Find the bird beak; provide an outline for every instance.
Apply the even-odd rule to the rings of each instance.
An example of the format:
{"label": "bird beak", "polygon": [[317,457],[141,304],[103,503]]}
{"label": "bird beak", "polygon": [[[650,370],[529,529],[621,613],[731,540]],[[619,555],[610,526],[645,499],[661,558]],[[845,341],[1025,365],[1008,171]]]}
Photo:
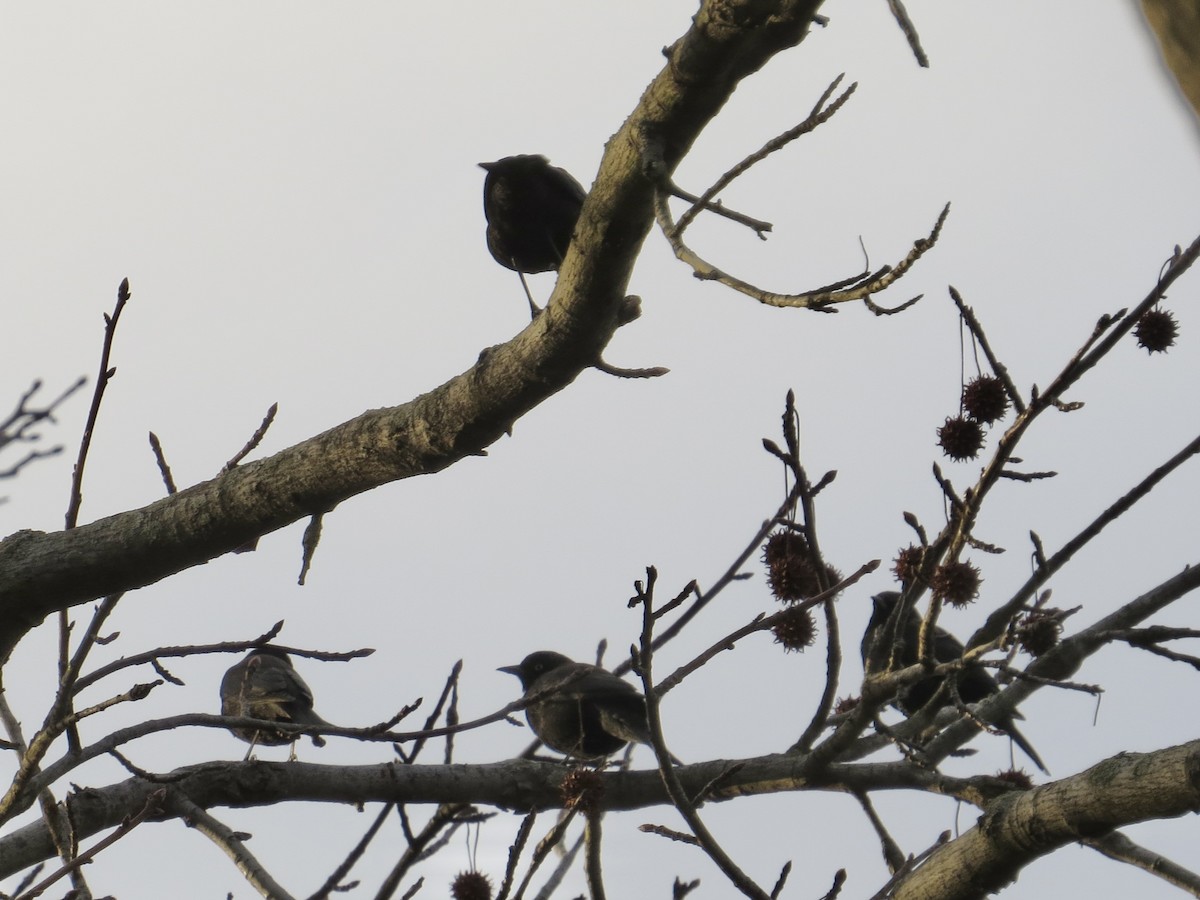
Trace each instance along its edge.
{"label": "bird beak", "polygon": [[479,163],[479,167],[487,171],[491,171],[495,165],[495,162],[483,162]]}
{"label": "bird beak", "polygon": [[517,665],[506,666],[497,668],[497,671],[520,677],[521,666]]}

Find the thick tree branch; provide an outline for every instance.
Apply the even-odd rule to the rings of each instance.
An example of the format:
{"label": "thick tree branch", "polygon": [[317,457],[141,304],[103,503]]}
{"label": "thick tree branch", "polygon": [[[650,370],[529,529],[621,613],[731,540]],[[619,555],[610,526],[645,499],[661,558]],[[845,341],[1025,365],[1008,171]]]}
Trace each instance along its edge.
{"label": "thick tree branch", "polygon": [[965,900],[982,897],[1013,882],[1021,867],[1069,843],[1102,836],[1119,827],[1144,820],[1176,817],[1193,812],[1200,804],[1200,744],[1194,742],[1146,754],[1124,753],[1104,761],[1079,775],[1025,792],[1014,793],[993,803],[974,828],[935,851],[929,859],[896,887],[893,896],[898,900]]}
{"label": "thick tree branch", "polygon": [[[232,762],[184,767],[161,777],[201,808],[266,806],[286,802],[371,803],[470,803],[516,810],[560,808],[562,769],[560,763],[512,760],[488,765],[420,765],[327,766],[300,762]],[[1051,803],[1060,803],[1081,822],[1103,818],[1111,829],[1136,821],[1180,815],[1200,805],[1200,740],[1147,754],[1121,754],[1080,775],[1019,795],[1018,803],[1036,795],[1040,803],[1015,808],[1006,800],[996,820],[1036,808],[1053,824],[1060,819]],[[916,789],[957,799],[981,808],[1011,792],[1012,786],[991,778],[960,779],[901,763],[833,764],[808,777],[803,755],[775,754],[740,761],[714,760],[675,768],[684,790],[693,796],[706,789],[709,803],[750,795],[805,790],[822,790],[855,794],[878,790]],[[160,784],[134,777],[123,782],[72,794],[67,801],[75,833],[81,839],[120,824],[124,818],[137,814]],[[603,810],[639,809],[671,803],[656,769],[601,773]],[[0,837],[0,878],[9,877],[55,854],[44,822],[38,821]],[[156,819],[173,819],[178,813],[165,809]],[[1108,829],[1091,830],[1092,837]]]}
{"label": "thick tree branch", "polygon": [[[81,839],[115,825],[144,807],[147,797],[166,782],[202,808],[267,806],[283,802],[300,802],[434,804],[472,803],[522,811],[561,808],[563,767],[558,763],[518,759],[487,765],[405,765],[393,762],[366,766],[330,766],[301,762],[219,762],[184,767],[162,775],[152,782],[140,777],[75,793],[68,798],[74,831]],[[746,760],[733,772],[730,760],[714,760],[676,768],[681,784],[690,797],[704,793],[708,803],[747,795],[807,789],[850,790],[917,788],[981,805],[1004,788],[1000,785],[982,786],[977,781],[953,778],[899,763],[834,765],[822,770],[820,783],[803,777],[802,756],[774,754]],[[657,768],[636,771],[600,773],[603,784],[600,807],[605,810],[637,809],[670,803]],[[43,821],[14,830],[0,839],[0,878],[7,877],[55,854]],[[160,819],[171,819],[175,814],[166,810]]]}

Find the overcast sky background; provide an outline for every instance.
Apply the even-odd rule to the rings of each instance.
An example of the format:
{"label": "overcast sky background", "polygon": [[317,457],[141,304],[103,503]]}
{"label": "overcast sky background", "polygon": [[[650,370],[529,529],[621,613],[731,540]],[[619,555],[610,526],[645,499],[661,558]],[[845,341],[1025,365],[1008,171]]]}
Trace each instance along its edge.
{"label": "overcast sky background", "polygon": [[[615,664],[641,625],[624,604],[648,563],[658,566],[663,594],[717,578],[782,499],[782,474],[759,440],[777,436],[785,391],[796,389],[808,471],[839,470],[818,506],[826,558],[846,572],[910,543],[904,509],[937,532],[943,507],[930,473],[938,424],[958,410],[960,329],[945,287],[953,283],[975,309],[1019,386],[1047,385],[1103,314],[1134,305],[1152,288],[1162,262],[1200,227],[1198,136],[1130,2],[908,3],[933,65],[919,70],[883,2],[828,4],[830,24],[743,85],[676,175],[697,193],[737,160],[802,119],[839,72],[860,86],[841,114],[735,183],[725,202],[776,225],[769,242],[724,221],[699,221],[690,237],[717,265],[773,290],[797,292],[859,271],[861,235],[875,266],[901,258],[949,200],[954,205],[940,244],[881,303],[926,294],[906,315],[880,319],[853,305],[834,315],[775,310],[690,276],[652,232],[629,287],[644,299],[644,317],[618,333],[605,355],[616,366],[669,365],[667,378],[631,383],[591,371],[517,423],[512,437],[434,477],[404,481],[351,500],[329,516],[308,586],[296,586],[303,522],[262,539],[256,553],[227,556],[125,597],[111,623],[121,639],[93,653],[94,664],[157,646],[252,638],[283,617],[283,643],[332,650],[377,647],[374,657],[350,664],[300,663],[323,715],[343,725],[373,724],[421,695],[432,704],[454,660],[464,659],[461,714],[474,718],[515,699],[516,680],[493,670],[546,647],[586,660],[605,637]],[[117,338],[112,381],[88,466],[82,522],[146,505],[164,494],[145,436],[156,431],[181,487],[212,477],[278,401],[281,411],[256,457],[273,453],[372,408],[399,404],[444,382],[528,324],[518,281],[486,253],[478,161],[541,152],[589,185],[603,151],[697,8],[692,0],[446,4],[268,2],[7,4],[0,11],[0,267],[5,295],[0,405],[40,377],[49,396],[96,366],[106,313],[124,276],[134,289]],[[997,488],[975,532],[1009,553],[971,556],[986,579],[980,605],[942,620],[965,636],[1028,575],[1031,527],[1052,551],[1197,432],[1196,272],[1170,298],[1182,332],[1176,351],[1151,357],[1128,341],[1069,395],[1083,410],[1044,418],[1023,444],[1026,468],[1062,472],[1051,482]],[[1151,750],[1194,738],[1194,671],[1113,648],[1078,673],[1107,690],[1100,707],[1082,693],[1043,690],[1026,704],[1024,729],[1057,777],[1072,774],[1120,750]],[[783,750],[806,725],[824,678],[824,650],[786,656],[761,635],[699,672],[663,706],[671,747],[686,762]],[[715,834],[762,885],[795,860],[786,897],[820,896],[839,866],[851,871],[844,897],[869,897],[886,879],[876,840],[853,799],[800,793],[706,807]],[[1085,605],[1072,623],[1087,625],[1196,559],[1198,475],[1194,462],[1092,544],[1052,583],[1055,606]],[[87,869],[94,891],[130,898],[251,896],[235,867],[201,836],[175,822],[144,827]],[[366,828],[370,816],[343,808],[292,805],[280,810],[214,810],[291,890],[311,892]],[[701,898],[733,893],[699,852],[635,831],[640,822],[680,823],[663,808],[610,817],[605,833],[610,897],[668,896],[673,878],[702,878]],[[1,485],[0,531],[61,528],[86,397],[71,399],[48,438],[69,450]],[[1027,868],[1008,896],[1045,897],[1069,882],[1094,897],[1178,896],[1160,883],[1079,847]],[[216,709],[219,676],[235,660],[207,657],[171,666],[188,683],[87,723],[87,741],[131,720]],[[662,674],[773,604],[757,565],[659,659]],[[9,700],[32,733],[53,690],[55,629],[45,626],[22,645],[4,678]],[[136,764],[159,770],[242,755],[246,747],[221,731],[195,729],[126,747]],[[906,852],[919,852],[956,820],[951,801],[895,794],[877,805]],[[885,567],[839,600],[847,659],[840,694],[858,693],[857,645],[873,593],[893,586]],[[502,724],[458,738],[458,761],[499,761],[525,748],[529,732]],[[1131,836],[1185,864],[1193,861],[1199,825],[1191,818],[1130,829]],[[505,813],[483,828],[478,866],[499,879],[517,817]],[[387,760],[389,748],[333,738],[323,752],[301,746],[304,761],[357,764]],[[469,864],[462,839],[427,868],[423,897],[446,896],[449,877]],[[1008,741],[980,735],[975,759],[946,763],[957,774],[1008,767]],[[402,840],[394,827],[361,871],[368,897]],[[124,770],[101,760],[70,779],[95,786],[125,779]],[[1189,596],[1158,622],[1194,626],[1197,600]],[[964,488],[980,464],[941,465]],[[126,688],[123,679],[86,695],[94,702]],[[543,300],[554,278],[531,279]]]}

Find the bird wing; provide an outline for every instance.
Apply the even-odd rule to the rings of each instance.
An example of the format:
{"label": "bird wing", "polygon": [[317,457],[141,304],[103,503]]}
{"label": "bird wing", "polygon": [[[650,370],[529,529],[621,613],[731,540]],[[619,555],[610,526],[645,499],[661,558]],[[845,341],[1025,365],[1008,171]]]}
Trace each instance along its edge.
{"label": "bird wing", "polygon": [[258,700],[274,699],[283,702],[290,702],[304,708],[312,708],[313,696],[308,686],[290,666],[280,665],[260,665],[257,671],[246,682],[245,688],[249,699]]}
{"label": "bird wing", "polygon": [[562,168],[551,166],[552,170],[563,177],[559,179],[546,179],[547,189],[552,193],[556,193],[565,200],[579,204],[586,198],[586,191],[574,176]]}
{"label": "bird wing", "polygon": [[640,694],[633,685],[605,670],[585,663],[572,663],[552,670],[539,678],[534,687],[539,690],[557,685],[562,685],[558,693],[564,698],[587,700],[612,697],[621,698],[629,696],[640,698]]}

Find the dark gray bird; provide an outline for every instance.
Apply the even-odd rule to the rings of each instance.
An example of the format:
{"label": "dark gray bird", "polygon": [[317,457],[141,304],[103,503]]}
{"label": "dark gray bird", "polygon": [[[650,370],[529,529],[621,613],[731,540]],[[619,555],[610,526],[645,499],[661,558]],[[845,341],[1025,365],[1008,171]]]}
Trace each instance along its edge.
{"label": "dark gray bird", "polygon": [[[486,235],[488,248],[494,259],[503,266],[523,275],[558,270],[567,252],[586,194],[579,182],[563,169],[555,167],[542,155],[516,155],[479,164],[487,173],[484,184],[484,210],[487,223]],[[531,310],[535,316],[538,309],[530,297]]]}
{"label": "dark gray bird", "polygon": [[551,748],[572,757],[594,759],[612,754],[629,742],[650,743],[646,714],[645,698],[632,685],[602,668],[584,663],[578,663],[557,652],[540,651],[529,654],[519,665],[501,667],[497,670],[519,677],[526,697],[547,692],[546,696],[526,708],[526,717],[530,727],[540,740]]}
{"label": "dark gray bird", "polygon": [[[898,624],[894,654],[882,648],[880,654],[872,654],[876,640],[882,633],[888,619],[900,598],[899,592],[887,591],[873,597],[874,609],[861,643],[862,661],[867,675],[874,674],[887,666],[889,654],[894,656],[894,666],[900,668],[918,663],[920,632],[923,620],[917,610],[909,610],[903,622]],[[998,692],[1001,687],[984,668],[973,666],[964,669],[958,674],[957,691],[964,703],[976,703]],[[895,705],[908,716],[913,715],[928,703],[940,689],[945,676],[931,676],[902,689],[896,698]],[[935,626],[932,652],[937,663],[951,662],[962,657],[965,648],[959,640],[940,626]],[[1019,713],[997,719],[995,725],[1004,730],[1039,769],[1049,774],[1039,755],[1014,723],[1014,718],[1021,718]]]}
{"label": "dark gray bird", "polygon": [[[246,717],[309,726],[331,726],[313,711],[313,696],[308,686],[296,672],[288,655],[277,648],[266,646],[255,649],[225,673],[220,686],[221,715]],[[253,745],[281,746],[295,743],[297,736],[293,733],[270,729],[230,729],[235,736]],[[310,735],[312,741],[317,747],[325,746],[325,740],[318,735]]]}

